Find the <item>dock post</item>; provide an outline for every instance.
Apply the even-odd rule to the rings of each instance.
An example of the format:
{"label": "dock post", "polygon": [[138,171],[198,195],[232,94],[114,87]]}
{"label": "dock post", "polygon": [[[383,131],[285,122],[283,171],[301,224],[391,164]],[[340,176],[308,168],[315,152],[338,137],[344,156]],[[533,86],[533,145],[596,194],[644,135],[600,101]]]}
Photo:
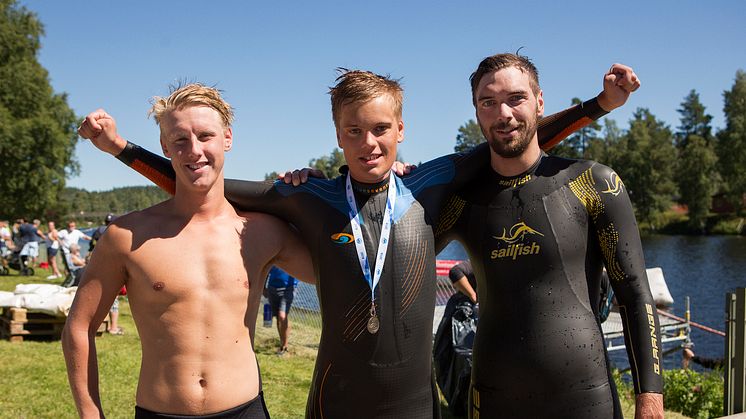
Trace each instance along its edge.
{"label": "dock post", "polygon": [[690,297],[686,295],[685,300],[685,309],[686,307],[685,317],[686,329],[685,327],[686,339],[685,343],[691,346],[691,326],[690,324],[691,320],[690,301]]}
{"label": "dock post", "polygon": [[746,288],[736,288],[735,293],[726,293],[726,329],[725,352],[724,415],[730,415],[746,412]]}

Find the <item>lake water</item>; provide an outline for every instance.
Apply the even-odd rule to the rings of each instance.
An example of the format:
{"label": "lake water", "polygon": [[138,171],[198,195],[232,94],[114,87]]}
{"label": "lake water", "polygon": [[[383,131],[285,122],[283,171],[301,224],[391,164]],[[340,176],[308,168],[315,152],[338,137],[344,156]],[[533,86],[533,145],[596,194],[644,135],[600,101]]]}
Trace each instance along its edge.
{"label": "lake water", "polygon": [[[672,313],[684,318],[686,296],[690,296],[691,320],[724,332],[725,318],[725,303],[726,293],[734,291],[736,287],[746,287],[746,237],[732,236],[710,236],[706,237],[653,235],[644,237],[642,241],[647,267],[661,267],[669,289],[674,299]],[[724,338],[692,327],[691,338],[695,345],[694,350],[696,354],[711,357],[723,357]],[[463,259],[467,256],[461,246],[453,242],[437,257],[441,259]],[[666,357],[664,365],[668,368],[680,366],[680,353]],[[622,355],[622,360],[615,354],[612,358],[620,364],[626,364],[626,356]]]}
{"label": "lake water", "polygon": [[[697,237],[693,236],[650,236],[642,239],[647,267],[659,266],[663,269],[664,275],[670,291],[674,298],[673,313],[683,317],[685,310],[684,296],[689,296],[691,303],[691,320],[725,332],[725,303],[726,293],[734,291],[736,287],[746,287],[746,237],[724,236]],[[722,357],[724,349],[724,338],[693,327],[691,337],[695,345],[694,350],[697,354],[712,357]]]}

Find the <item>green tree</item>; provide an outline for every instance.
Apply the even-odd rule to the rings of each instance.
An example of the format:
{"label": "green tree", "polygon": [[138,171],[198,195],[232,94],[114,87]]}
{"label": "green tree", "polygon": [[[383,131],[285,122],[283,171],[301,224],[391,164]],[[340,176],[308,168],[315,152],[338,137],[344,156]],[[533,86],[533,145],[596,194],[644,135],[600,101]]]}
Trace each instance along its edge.
{"label": "green tree", "polygon": [[725,189],[729,200],[739,212],[743,209],[744,196],[746,192],[746,149],[746,72],[738,69],[732,89],[724,92],[724,111],[726,122],[726,127],[718,133],[718,145],[717,149],[719,160],[720,173],[723,179]]}
{"label": "green tree", "polygon": [[608,164],[617,171],[626,186],[637,215],[638,219],[649,222],[654,226],[656,216],[663,211],[671,207],[672,198],[676,191],[676,185],[673,180],[676,157],[672,132],[664,123],[656,118],[648,109],[638,108],[635,112],[631,121],[629,131],[621,137],[618,143],[614,145],[615,150],[609,153],[610,159]]}
{"label": "green tree", "polygon": [[[565,139],[551,150],[551,154],[563,157],[575,159],[584,158],[590,158],[589,148],[593,142],[599,139],[598,133],[601,129],[601,125],[597,121],[593,121],[592,123],[578,130],[572,135]],[[577,105],[583,102],[578,98],[572,98],[572,105]]]}
{"label": "green tree", "polygon": [[685,98],[678,110],[681,116],[680,121],[681,125],[679,127],[676,135],[677,139],[677,145],[681,146],[686,144],[686,138],[690,135],[696,135],[706,140],[708,143],[712,141],[712,128],[711,126],[712,116],[706,113],[705,107],[700,101],[698,93],[693,89]]}
{"label": "green tree", "polygon": [[0,0],[0,174],[0,212],[3,217],[38,217],[55,212],[59,195],[64,188],[66,176],[77,173],[78,167],[73,155],[77,136],[75,132],[76,117],[68,105],[66,95],[54,93],[50,84],[47,71],[38,62],[37,55],[41,46],[40,38],[43,34],[43,26],[34,13],[16,4],[16,0]]}
{"label": "green tree", "polygon": [[713,194],[717,191],[719,178],[717,171],[717,159],[712,138],[712,129],[710,125],[713,116],[706,114],[704,105],[699,101],[699,96],[693,89],[682,103],[678,111],[681,115],[680,122],[676,136],[679,155],[676,180],[680,193],[680,202],[688,206],[689,224],[691,229],[698,231],[704,231],[705,223],[710,207]]}
{"label": "green tree", "polygon": [[680,201],[688,206],[688,211],[690,228],[704,232],[705,223],[712,201],[712,196],[716,191],[719,177],[716,170],[717,158],[713,146],[703,138],[697,135],[688,135],[686,139],[686,145],[680,154],[677,181],[680,192]]}
{"label": "green tree", "polygon": [[619,144],[623,136],[623,132],[618,126],[615,120],[608,118],[604,119],[603,137],[595,136],[589,139],[585,154],[587,159],[599,162],[613,167],[613,163],[616,157],[614,153],[619,154]]}
{"label": "green tree", "polygon": [[454,148],[455,152],[463,152],[468,150],[481,143],[486,141],[480,128],[479,124],[472,119],[470,119],[465,124],[458,128],[458,133],[456,137],[456,144]]}

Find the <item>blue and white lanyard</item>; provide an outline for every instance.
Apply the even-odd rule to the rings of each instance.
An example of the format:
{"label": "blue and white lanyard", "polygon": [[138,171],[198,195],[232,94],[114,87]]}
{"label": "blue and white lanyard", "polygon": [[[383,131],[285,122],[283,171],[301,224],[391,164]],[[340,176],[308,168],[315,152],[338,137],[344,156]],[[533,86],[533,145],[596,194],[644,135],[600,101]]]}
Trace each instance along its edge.
{"label": "blue and white lanyard", "polygon": [[367,254],[360,224],[359,216],[349,173],[346,180],[346,195],[350,210],[349,213],[352,231],[359,261],[363,274],[371,289],[371,298],[372,308],[375,298],[375,289],[379,282],[383,269],[389,242],[390,233],[393,222],[393,210],[396,198],[396,187],[395,178],[392,171],[390,174],[387,201],[383,219],[377,252],[375,269],[375,273],[371,275]]}

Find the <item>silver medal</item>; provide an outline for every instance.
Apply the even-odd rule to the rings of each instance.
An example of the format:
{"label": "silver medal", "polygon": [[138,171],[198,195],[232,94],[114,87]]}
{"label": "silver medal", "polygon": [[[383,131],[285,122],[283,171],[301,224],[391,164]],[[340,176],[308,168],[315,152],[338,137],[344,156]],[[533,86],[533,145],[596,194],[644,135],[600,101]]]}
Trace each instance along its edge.
{"label": "silver medal", "polygon": [[367,323],[367,328],[368,332],[372,334],[376,334],[378,332],[380,325],[379,319],[375,316],[371,316],[373,317],[370,317]]}

